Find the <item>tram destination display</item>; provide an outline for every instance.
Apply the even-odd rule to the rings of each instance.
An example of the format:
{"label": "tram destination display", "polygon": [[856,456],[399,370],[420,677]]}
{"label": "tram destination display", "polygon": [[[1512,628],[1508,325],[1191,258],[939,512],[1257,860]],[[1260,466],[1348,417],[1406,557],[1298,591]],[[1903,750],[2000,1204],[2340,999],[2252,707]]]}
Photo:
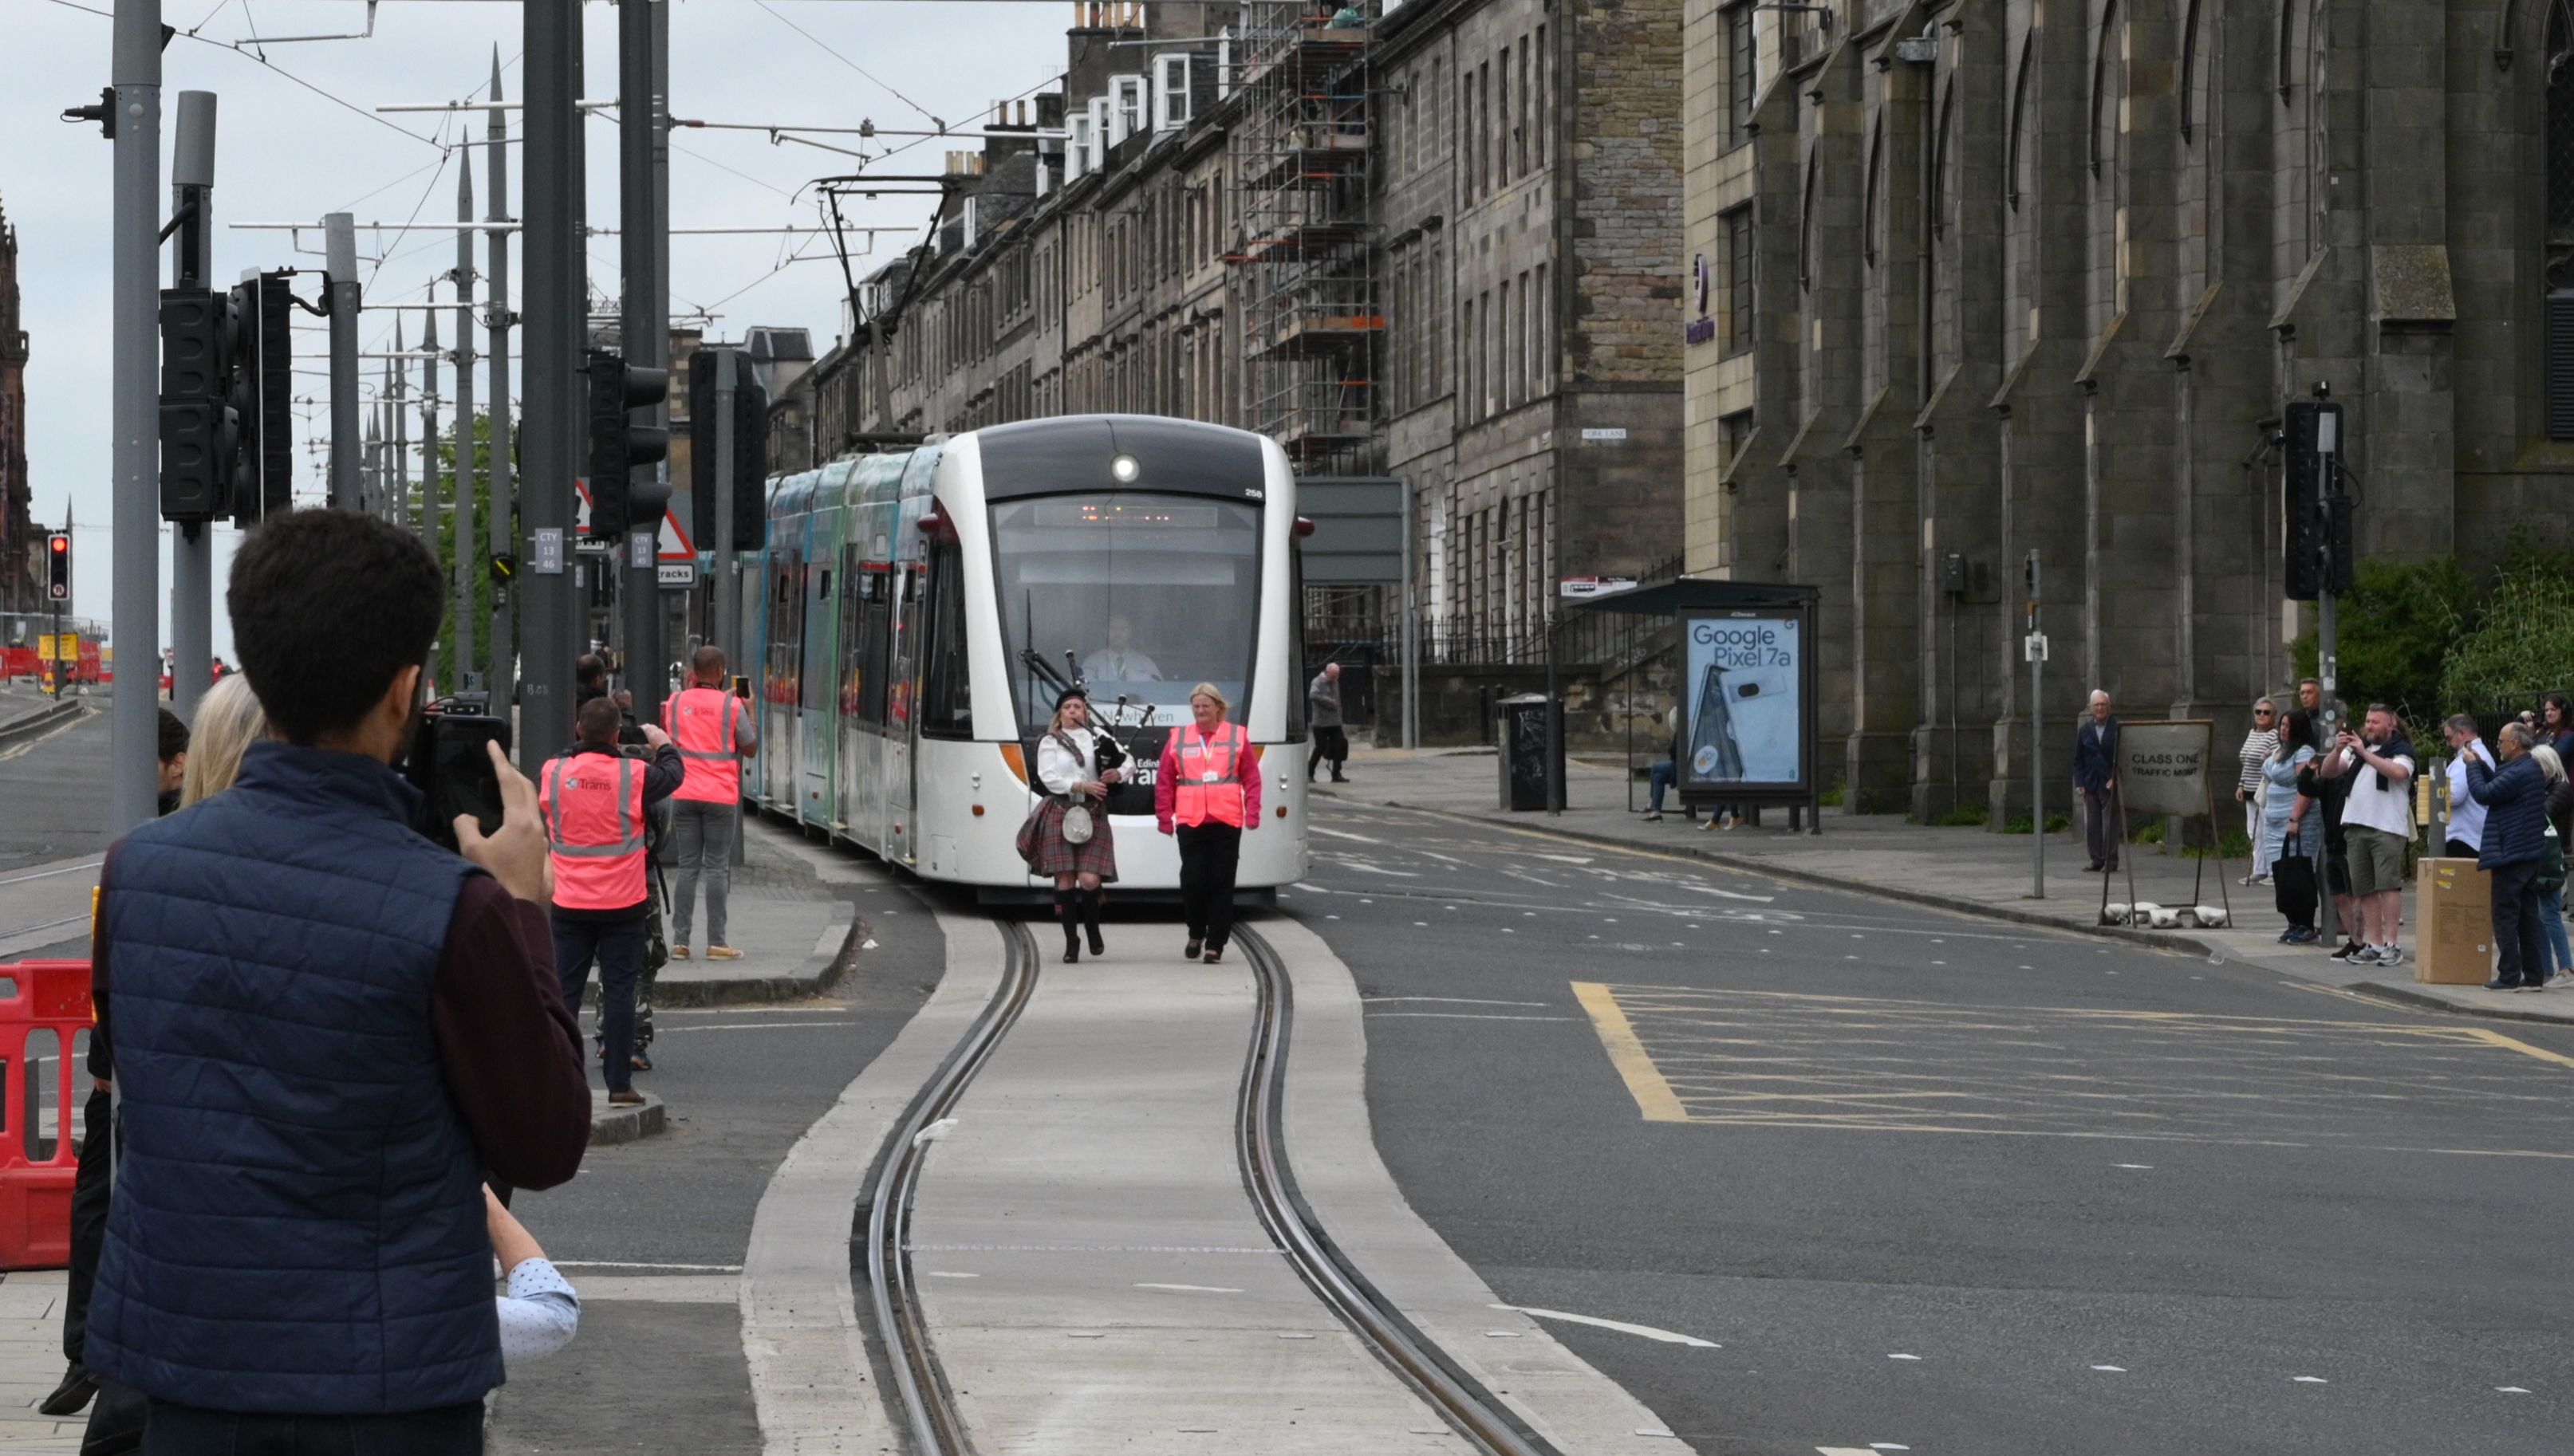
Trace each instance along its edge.
{"label": "tram destination display", "polygon": [[1757,786],[1786,790],[1806,785],[1805,615],[1800,612],[1727,612],[1691,613],[1681,619],[1685,647],[1682,689],[1685,717],[1681,782],[1692,787]]}

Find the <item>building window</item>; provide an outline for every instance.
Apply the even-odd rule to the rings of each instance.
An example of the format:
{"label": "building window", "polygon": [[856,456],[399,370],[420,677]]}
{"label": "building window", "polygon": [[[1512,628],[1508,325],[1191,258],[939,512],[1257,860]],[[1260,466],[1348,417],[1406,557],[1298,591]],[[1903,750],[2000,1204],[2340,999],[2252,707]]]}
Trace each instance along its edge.
{"label": "building window", "polygon": [[1541,168],[1549,165],[1551,155],[1550,140],[1555,125],[1550,103],[1553,92],[1550,82],[1550,54],[1547,49],[1547,27],[1541,23],[1535,30],[1534,85],[1535,91],[1533,103],[1535,136],[1532,144],[1535,165]]}
{"label": "building window", "polygon": [[1749,445],[1753,431],[1754,411],[1746,410],[1723,416],[1718,422],[1723,454],[1720,470],[1732,470]]}
{"label": "building window", "polygon": [[1881,252],[1878,234],[1883,211],[1880,205],[1880,194],[1883,181],[1883,155],[1885,135],[1885,114],[1880,110],[1873,123],[1864,179],[1862,249],[1865,264],[1873,269],[1880,261]]}
{"label": "building window", "polygon": [[1728,99],[1728,146],[1739,146],[1750,141],[1753,111],[1757,97],[1758,55],[1754,6],[1741,3],[1723,12],[1723,20],[1730,91]]}
{"label": "building window", "polygon": [[1719,218],[1727,271],[1723,297],[1724,354],[1731,357],[1751,349],[1755,336],[1755,268],[1753,210],[1749,205],[1725,213]]}
{"label": "building window", "polygon": [[1516,176],[1516,170],[1513,163],[1513,119],[1512,48],[1505,46],[1498,56],[1498,92],[1494,119],[1497,127],[1505,129],[1495,140],[1495,168],[1497,185],[1506,184]]}
{"label": "building window", "polygon": [[2545,171],[2544,346],[2546,434],[2551,440],[2574,440],[2574,7],[2565,0],[2553,0],[2547,24]]}

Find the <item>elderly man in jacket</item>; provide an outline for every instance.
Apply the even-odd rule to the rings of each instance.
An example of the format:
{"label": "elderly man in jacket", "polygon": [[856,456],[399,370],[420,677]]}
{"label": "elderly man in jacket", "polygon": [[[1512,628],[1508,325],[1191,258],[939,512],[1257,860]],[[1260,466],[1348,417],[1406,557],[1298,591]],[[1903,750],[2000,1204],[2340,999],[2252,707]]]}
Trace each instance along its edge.
{"label": "elderly man in jacket", "polygon": [[2120,836],[2115,822],[2116,806],[2115,758],[2118,724],[2111,712],[2110,697],[2104,690],[2094,690],[2089,696],[2086,716],[2077,731],[2073,762],[2073,781],[2085,807],[2088,860],[2085,872],[2114,872],[2118,867]]}
{"label": "elderly man in jacket", "polygon": [[2547,954],[2539,939],[2542,933],[2536,884],[2545,854],[2547,782],[2539,765],[2530,755],[2535,735],[2518,723],[2505,725],[2496,739],[2502,763],[2498,770],[2475,758],[2466,765],[2468,792],[2487,812],[2478,859],[2478,868],[2490,874],[2492,929],[2497,948],[2496,976],[2485,985],[2487,990],[2539,992],[2545,988]]}

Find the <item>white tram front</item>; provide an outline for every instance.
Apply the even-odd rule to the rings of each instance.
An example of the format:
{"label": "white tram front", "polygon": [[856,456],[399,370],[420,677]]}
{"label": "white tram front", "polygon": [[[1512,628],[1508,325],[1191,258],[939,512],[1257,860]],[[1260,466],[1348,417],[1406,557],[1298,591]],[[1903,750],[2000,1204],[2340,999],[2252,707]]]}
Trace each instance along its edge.
{"label": "white tram front", "polygon": [[745,776],[745,792],[763,807],[933,879],[969,884],[1000,900],[1044,889],[1014,853],[1014,834],[1041,789],[1031,785],[1034,746],[1066,681],[1085,680],[1095,711],[1134,756],[1133,782],[1113,787],[1107,806],[1116,834],[1121,891],[1176,892],[1177,848],[1154,830],[1152,772],[1169,732],[1189,722],[1188,694],[1201,680],[1217,686],[1264,755],[1262,824],[1244,838],[1238,886],[1264,899],[1308,871],[1294,477],[1274,442],[1230,428],[1148,415],[1052,417],[969,432],[916,450],[857,457],[772,482],[768,543],[745,576],[743,621],[763,645],[755,673],[763,751]]}

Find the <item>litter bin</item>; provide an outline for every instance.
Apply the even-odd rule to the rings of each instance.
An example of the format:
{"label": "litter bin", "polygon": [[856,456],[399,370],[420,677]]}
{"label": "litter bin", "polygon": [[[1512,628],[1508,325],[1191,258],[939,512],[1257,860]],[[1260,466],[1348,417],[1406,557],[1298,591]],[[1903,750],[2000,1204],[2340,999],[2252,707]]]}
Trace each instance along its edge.
{"label": "litter bin", "polygon": [[[1501,808],[1516,812],[1543,811],[1549,808],[1549,784],[1561,782],[1564,771],[1561,705],[1538,693],[1503,697],[1497,704],[1496,740],[1499,760]],[[1547,751],[1548,715],[1551,708],[1557,725],[1557,750],[1550,765]]]}

